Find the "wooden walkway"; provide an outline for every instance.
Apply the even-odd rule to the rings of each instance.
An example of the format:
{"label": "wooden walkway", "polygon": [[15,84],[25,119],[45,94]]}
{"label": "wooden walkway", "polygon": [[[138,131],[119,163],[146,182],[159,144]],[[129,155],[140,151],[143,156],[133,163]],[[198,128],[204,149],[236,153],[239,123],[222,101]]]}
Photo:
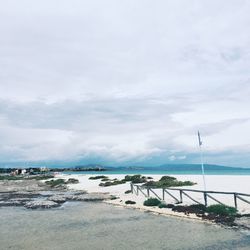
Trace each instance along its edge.
{"label": "wooden walkway", "polygon": [[[137,195],[141,193],[146,197],[151,197],[152,195],[156,197],[161,200],[165,200],[166,196],[170,196],[177,204],[182,203],[183,203],[183,198],[184,196],[196,203],[199,204],[204,204],[206,207],[208,204],[208,199],[210,199],[214,201],[219,204],[222,204],[226,205],[213,196],[211,195],[216,194],[227,195],[231,195],[234,202],[234,206],[237,210],[238,206],[238,200],[239,200],[250,205],[250,201],[245,198],[250,198],[250,194],[241,193],[233,192],[208,191],[198,190],[189,189],[173,188],[160,188],[144,187],[140,185],[131,183],[131,191]],[[202,203],[198,201],[193,197],[192,198],[192,193],[201,193],[203,197],[204,203]],[[155,190],[161,190],[161,195],[157,194]],[[177,191],[178,195],[174,195],[172,191]]]}

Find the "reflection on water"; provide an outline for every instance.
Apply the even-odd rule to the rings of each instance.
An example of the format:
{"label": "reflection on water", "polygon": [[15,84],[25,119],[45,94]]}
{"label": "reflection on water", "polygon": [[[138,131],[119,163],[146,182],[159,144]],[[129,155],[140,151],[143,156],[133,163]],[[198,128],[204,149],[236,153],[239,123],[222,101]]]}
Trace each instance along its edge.
{"label": "reflection on water", "polygon": [[27,210],[23,208],[0,208],[0,249],[10,249],[27,250],[31,249],[44,250],[51,249],[55,250],[102,249],[181,249],[250,249],[250,236],[233,230],[225,229],[216,226],[184,220],[153,215],[130,209],[119,208],[109,205],[101,203],[67,203],[63,208],[48,210]]}

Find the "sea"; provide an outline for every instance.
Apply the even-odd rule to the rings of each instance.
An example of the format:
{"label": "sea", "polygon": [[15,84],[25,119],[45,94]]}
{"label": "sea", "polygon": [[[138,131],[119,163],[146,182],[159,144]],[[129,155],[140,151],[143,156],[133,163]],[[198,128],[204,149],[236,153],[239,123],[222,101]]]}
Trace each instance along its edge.
{"label": "sea", "polygon": [[16,250],[104,250],[145,250],[149,249],[159,250],[216,250],[231,249],[250,250],[250,236],[249,232],[236,230],[190,220],[171,217],[160,216],[150,213],[111,205],[103,203],[79,202],[67,202],[60,208],[44,210],[30,210],[18,207],[0,207],[0,249],[5,250],[9,249]]}
{"label": "sea", "polygon": [[[158,174],[165,175],[202,175],[202,173],[201,169],[190,169],[172,170],[161,168],[163,169],[158,169],[150,168],[152,169],[144,168],[131,168],[133,169],[127,168],[111,168],[104,171],[67,171],[63,173],[70,174],[101,174],[99,173],[108,174],[124,174],[131,175],[135,174],[148,175]],[[230,169],[231,168],[225,169],[206,169],[205,167],[205,174],[208,175],[250,175],[250,170],[249,168],[243,169],[244,168],[238,169],[234,168]]]}

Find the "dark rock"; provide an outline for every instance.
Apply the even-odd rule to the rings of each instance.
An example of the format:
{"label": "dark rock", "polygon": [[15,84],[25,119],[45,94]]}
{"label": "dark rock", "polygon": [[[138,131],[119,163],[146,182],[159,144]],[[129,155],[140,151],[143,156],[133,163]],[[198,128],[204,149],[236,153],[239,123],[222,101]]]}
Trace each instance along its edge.
{"label": "dark rock", "polygon": [[60,206],[61,205],[57,203],[52,201],[44,200],[35,200],[37,201],[32,201],[28,202],[23,206],[30,209],[46,208],[51,208]]}

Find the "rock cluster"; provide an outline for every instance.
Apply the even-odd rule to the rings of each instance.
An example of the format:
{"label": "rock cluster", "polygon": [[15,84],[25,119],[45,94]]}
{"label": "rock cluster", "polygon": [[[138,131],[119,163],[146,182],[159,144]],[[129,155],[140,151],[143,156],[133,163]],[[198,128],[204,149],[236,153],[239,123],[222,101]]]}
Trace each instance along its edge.
{"label": "rock cluster", "polygon": [[101,193],[93,193],[89,194],[84,191],[80,192],[63,191],[57,192],[59,191],[43,192],[38,193],[36,192],[25,192],[27,191],[22,192],[18,191],[19,192],[0,192],[0,207],[5,206],[23,206],[27,208],[33,209],[42,208],[48,208],[59,207],[64,203],[68,201],[91,201],[93,202],[98,201],[102,201],[111,198],[110,195]]}

